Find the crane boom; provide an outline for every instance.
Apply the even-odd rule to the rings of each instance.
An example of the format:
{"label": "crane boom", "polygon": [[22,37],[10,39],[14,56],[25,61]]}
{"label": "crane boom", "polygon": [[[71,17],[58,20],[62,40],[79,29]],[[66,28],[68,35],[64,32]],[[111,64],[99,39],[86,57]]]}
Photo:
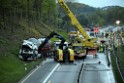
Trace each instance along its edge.
{"label": "crane boom", "polygon": [[56,61],[60,61],[58,62],[62,61],[66,61],[73,62],[74,60],[74,54],[73,50],[67,47],[64,49],[63,50],[64,44],[66,40],[64,37],[53,31],[54,32],[51,32],[49,36],[46,37],[46,38],[40,46],[39,45],[38,52],[41,53],[41,49],[46,45],[44,44],[47,44],[50,39],[54,37],[55,37],[61,40],[60,45],[59,43],[59,48],[54,50],[53,53],[55,54],[53,54],[55,62]]}
{"label": "crane boom", "polygon": [[90,38],[87,33],[86,33],[84,29],[81,25],[77,19],[68,7],[63,0],[58,0],[58,1],[61,6],[65,11],[70,18],[71,20],[72,25],[73,25],[78,28],[78,29],[82,35],[83,35],[85,39],[90,39]]}
{"label": "crane boom", "polygon": [[65,3],[64,0],[58,0],[58,2],[60,5],[65,11],[71,20],[72,25],[74,25],[79,31],[82,35],[84,37],[85,41],[84,44],[85,42],[85,47],[96,47],[97,45],[93,42],[96,42],[96,40],[90,38],[90,37],[86,32],[77,19],[74,15],[69,8]]}
{"label": "crane boom", "polygon": [[57,33],[56,34],[53,30],[53,32],[51,32],[49,36],[47,36],[43,43],[39,46],[38,50],[39,54],[41,50],[45,45],[47,42],[48,44],[48,42],[52,37],[56,36],[56,38],[60,38],[58,39],[62,40],[59,46],[59,48],[63,50],[63,46],[65,41],[66,41],[64,37],[63,37]]}

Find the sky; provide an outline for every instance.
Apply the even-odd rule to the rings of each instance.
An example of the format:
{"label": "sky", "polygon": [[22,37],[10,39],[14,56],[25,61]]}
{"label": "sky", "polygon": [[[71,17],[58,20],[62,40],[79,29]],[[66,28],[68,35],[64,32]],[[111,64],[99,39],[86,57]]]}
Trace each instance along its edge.
{"label": "sky", "polygon": [[119,6],[124,7],[124,0],[75,0],[78,1],[80,3],[81,3],[94,7],[99,7],[102,8],[100,7],[111,6]]}

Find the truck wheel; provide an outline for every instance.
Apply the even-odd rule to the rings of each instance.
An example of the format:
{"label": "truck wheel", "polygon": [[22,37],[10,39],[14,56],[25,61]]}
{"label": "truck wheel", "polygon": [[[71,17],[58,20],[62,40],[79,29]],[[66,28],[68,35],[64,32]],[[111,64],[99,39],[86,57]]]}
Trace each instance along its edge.
{"label": "truck wheel", "polygon": [[82,57],[85,59],[86,57],[86,55]]}
{"label": "truck wheel", "polygon": [[54,55],[53,53],[54,57],[53,55],[54,61],[57,61],[58,63],[58,57],[57,59],[58,54],[57,56],[57,51],[54,51]]}
{"label": "truck wheel", "polygon": [[60,50],[55,50],[54,55],[54,57],[57,61],[58,62],[64,61],[60,59],[64,57],[63,56],[61,57],[58,55],[61,53],[62,56],[63,54],[61,52],[63,51],[59,49]]}
{"label": "truck wheel", "polygon": [[33,60],[37,60],[37,56],[35,56],[34,55]]}
{"label": "truck wheel", "polygon": [[38,53],[36,49],[33,51],[33,57],[32,55],[33,60],[37,60],[38,56]]}
{"label": "truck wheel", "polygon": [[69,60],[69,55],[68,51],[64,51],[63,61],[66,62],[70,61]]}
{"label": "truck wheel", "polygon": [[27,57],[24,57],[24,61],[27,61]]}
{"label": "truck wheel", "polygon": [[54,57],[54,61],[58,62],[59,61],[55,58]]}

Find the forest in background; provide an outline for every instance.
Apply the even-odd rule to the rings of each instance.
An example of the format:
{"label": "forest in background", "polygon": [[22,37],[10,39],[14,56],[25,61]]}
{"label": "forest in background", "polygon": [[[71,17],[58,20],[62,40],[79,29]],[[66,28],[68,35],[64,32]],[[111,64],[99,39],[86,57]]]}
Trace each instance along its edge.
{"label": "forest in background", "polygon": [[[67,28],[69,24],[70,26],[71,24],[67,22],[70,21],[65,13],[62,8],[58,5],[56,5],[56,0],[0,0],[0,20],[0,29],[12,28],[11,29],[11,31],[14,31],[16,29],[13,27],[19,26],[21,25],[20,21],[24,21],[28,24],[26,25],[30,27],[34,26],[35,27],[38,23],[42,22],[48,25],[57,28],[55,27],[64,28],[62,27]],[[110,6],[102,8],[94,8],[87,5],[74,2],[67,2],[67,4],[71,10],[78,19],[81,24],[86,27],[88,27],[91,25],[101,25],[99,26],[111,25],[115,24],[116,19],[117,20],[120,20],[122,25],[123,23],[124,25],[124,15],[121,15],[124,13],[124,9],[123,7],[115,6]],[[76,0],[71,0],[73,1],[75,1]],[[71,1],[70,0],[66,0],[69,1]]]}
{"label": "forest in background", "polygon": [[32,25],[36,25],[36,23],[40,23],[42,20],[42,22],[47,24],[50,25],[55,25],[56,23],[56,10],[57,12],[56,7],[56,5],[55,0],[0,0],[0,19],[1,17],[0,22],[0,29],[12,28],[10,29],[13,31],[14,31],[14,27],[17,27],[15,26],[20,25],[20,21],[25,21],[28,25],[30,28]]}
{"label": "forest in background", "polygon": [[[120,22],[120,25],[124,25],[124,18],[123,20],[124,16],[123,14],[124,12],[124,7],[116,6],[109,6],[101,8],[97,8],[91,7],[87,5],[79,3],[74,3],[68,2],[67,4],[71,10],[77,18],[81,24],[82,26],[90,28],[90,26],[93,26],[98,25],[102,27],[103,26],[116,25],[115,21],[116,22],[118,20],[120,20],[121,24]],[[66,15],[64,11],[60,11],[61,13],[62,18],[65,20],[66,20],[63,24],[65,23],[66,27],[68,26],[67,23],[71,20],[69,20],[67,15]],[[60,10],[62,10],[61,7]]]}

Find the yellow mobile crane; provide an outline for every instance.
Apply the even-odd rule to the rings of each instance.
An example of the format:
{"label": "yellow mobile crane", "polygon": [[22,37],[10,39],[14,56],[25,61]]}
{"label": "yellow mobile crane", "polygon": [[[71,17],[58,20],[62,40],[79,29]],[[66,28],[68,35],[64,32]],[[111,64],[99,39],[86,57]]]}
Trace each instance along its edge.
{"label": "yellow mobile crane", "polygon": [[[84,37],[84,39],[83,38],[82,39],[81,38],[77,38],[80,41],[80,43],[82,43],[82,46],[84,46],[86,51],[86,55],[90,53],[90,54],[96,55],[97,52],[97,47],[99,46],[97,44],[96,42],[98,42],[96,41],[97,39],[92,39],[89,36],[81,25],[77,19],[74,15],[69,8],[65,3],[64,0],[58,0],[58,2],[60,5],[63,8],[71,20],[72,25],[74,25],[79,31],[82,35]],[[84,40],[85,39],[85,40]]]}

